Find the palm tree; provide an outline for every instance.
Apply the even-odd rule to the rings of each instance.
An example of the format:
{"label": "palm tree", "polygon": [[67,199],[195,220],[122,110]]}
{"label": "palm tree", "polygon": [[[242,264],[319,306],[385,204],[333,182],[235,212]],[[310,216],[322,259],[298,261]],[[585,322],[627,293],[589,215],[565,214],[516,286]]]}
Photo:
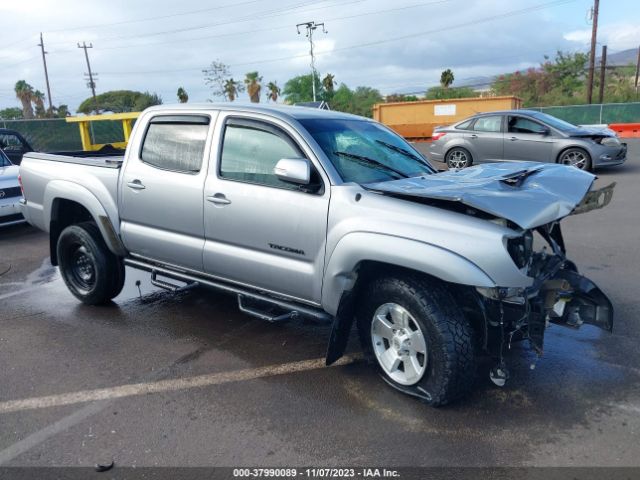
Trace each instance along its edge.
{"label": "palm tree", "polygon": [[28,84],[25,80],[21,80],[16,83],[15,88],[16,97],[19,99],[22,105],[23,115],[24,119],[34,119],[34,114],[32,104],[33,96],[34,92],[32,86]]}
{"label": "palm tree", "polygon": [[276,82],[269,82],[267,85],[268,92],[267,93],[267,99],[273,101],[273,102],[277,102],[278,97],[280,96],[281,90],[279,86],[278,86]]}
{"label": "palm tree", "polygon": [[443,88],[448,88],[453,82],[455,78],[453,73],[451,69],[447,69],[441,72],[440,83]]}
{"label": "palm tree", "polygon": [[330,97],[333,96],[335,84],[335,76],[331,74],[328,73],[322,80],[322,85],[324,89],[326,94]]}
{"label": "palm tree", "polygon": [[177,96],[180,103],[187,103],[189,98],[189,97],[186,91],[183,87],[179,87],[177,91]]}
{"label": "palm tree", "polygon": [[33,94],[32,100],[35,105],[35,113],[38,118],[41,118],[45,116],[44,95],[41,91],[37,90]]}
{"label": "palm tree", "polygon": [[262,78],[257,71],[246,73],[246,76],[244,82],[246,86],[248,94],[252,103],[259,103],[261,88],[261,84]]}
{"label": "palm tree", "polygon": [[225,96],[228,100],[232,102],[236,99],[238,95],[244,88],[240,83],[241,82],[236,81],[232,78],[231,78],[224,81],[223,89]]}

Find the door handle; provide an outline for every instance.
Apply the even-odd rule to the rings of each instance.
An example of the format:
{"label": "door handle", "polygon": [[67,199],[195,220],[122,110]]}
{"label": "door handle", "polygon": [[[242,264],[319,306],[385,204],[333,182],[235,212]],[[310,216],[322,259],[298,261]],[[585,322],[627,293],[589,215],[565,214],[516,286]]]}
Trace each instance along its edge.
{"label": "door handle", "polygon": [[479,135],[473,134],[469,136],[471,137],[470,138],[474,139],[479,137],[477,136]]}
{"label": "door handle", "polygon": [[226,205],[231,204],[231,201],[225,197],[225,195],[221,193],[217,193],[213,195],[211,195],[206,197],[207,201],[208,201],[217,205]]}
{"label": "door handle", "polygon": [[142,190],[146,188],[142,183],[140,180],[136,179],[132,181],[127,183],[127,186],[135,190]]}
{"label": "door handle", "polygon": [[508,140],[512,141],[516,141],[519,139],[516,137],[510,137],[510,139]]}

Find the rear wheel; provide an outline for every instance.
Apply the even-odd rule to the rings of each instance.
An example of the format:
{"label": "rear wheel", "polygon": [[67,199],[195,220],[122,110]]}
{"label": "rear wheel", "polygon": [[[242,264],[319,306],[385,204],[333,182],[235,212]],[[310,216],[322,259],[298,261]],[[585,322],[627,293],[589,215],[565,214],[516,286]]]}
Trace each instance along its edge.
{"label": "rear wheel", "polygon": [[84,222],[64,229],[60,235],[57,245],[57,255],[61,274],[70,292],[85,304],[94,305],[106,303],[121,292],[124,282],[124,266],[121,260],[108,249],[97,226],[92,222]]}
{"label": "rear wheel", "polygon": [[385,381],[397,389],[420,398],[430,405],[436,406],[445,404],[455,400],[467,393],[474,383],[476,363],[472,329],[451,295],[439,282],[418,276],[407,275],[377,279],[368,286],[362,296],[357,316],[359,333],[365,351],[376,364]]}
{"label": "rear wheel", "polygon": [[590,156],[586,150],[579,148],[569,148],[561,153],[557,162],[566,165],[573,166],[582,170],[589,171],[591,170],[591,160]]}
{"label": "rear wheel", "polygon": [[472,157],[469,151],[461,147],[455,147],[448,151],[445,158],[448,168],[453,169],[459,169],[466,168],[472,165],[473,162]]}

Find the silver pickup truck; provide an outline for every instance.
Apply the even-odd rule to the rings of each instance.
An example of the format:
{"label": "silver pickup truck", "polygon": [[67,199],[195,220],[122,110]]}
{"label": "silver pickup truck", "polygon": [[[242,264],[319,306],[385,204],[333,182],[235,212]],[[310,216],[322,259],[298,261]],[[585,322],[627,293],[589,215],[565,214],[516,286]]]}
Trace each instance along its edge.
{"label": "silver pickup truck", "polygon": [[613,186],[592,192],[593,174],[556,164],[524,163],[485,164],[460,171],[438,172],[417,150],[382,124],[356,116],[298,107],[190,104],[153,107],[140,114],[123,158],[26,154],[20,169],[24,198],[21,209],[29,223],[50,233],[50,255],[72,294],[86,304],[105,304],[120,293],[125,279],[125,265],[150,272],[153,284],[169,289],[195,283],[237,295],[240,310],[272,322],[307,316],[333,323],[327,354],[328,365],[342,356],[355,320],[365,352],[389,385],[437,406],[451,401],[473,388],[478,356],[490,356],[495,362],[489,376],[498,385],[507,379],[506,354],[511,342],[526,340],[540,355],[546,326],[555,323],[575,328],[587,323],[612,331],[613,305],[595,284],[581,275],[567,257],[559,221],[568,215],[602,207],[611,200]]}

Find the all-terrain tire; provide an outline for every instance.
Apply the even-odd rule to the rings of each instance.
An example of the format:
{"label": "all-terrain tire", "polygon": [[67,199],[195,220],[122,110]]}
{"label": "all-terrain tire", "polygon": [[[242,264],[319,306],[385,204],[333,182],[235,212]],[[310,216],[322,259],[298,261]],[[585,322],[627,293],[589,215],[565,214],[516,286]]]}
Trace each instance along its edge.
{"label": "all-terrain tire", "polygon": [[[472,328],[452,296],[440,282],[418,275],[407,274],[375,279],[365,288],[359,298],[357,313],[357,323],[360,336],[365,352],[377,366],[384,380],[393,387],[405,393],[416,396],[432,406],[439,406],[449,403],[466,395],[475,383],[476,363],[475,345]],[[385,305],[400,305],[410,315],[412,323],[420,329],[426,343],[426,362],[423,375],[419,380],[410,385],[399,383],[392,378],[378,360],[374,347],[374,337],[372,327],[374,316]],[[382,348],[378,340],[378,350]]]}
{"label": "all-terrain tire", "polygon": [[121,260],[108,249],[96,224],[92,222],[84,222],[79,224],[67,227],[61,232],[57,244],[57,255],[60,271],[64,281],[71,293],[82,302],[89,305],[97,305],[106,303],[119,294],[124,283],[124,266]]}

